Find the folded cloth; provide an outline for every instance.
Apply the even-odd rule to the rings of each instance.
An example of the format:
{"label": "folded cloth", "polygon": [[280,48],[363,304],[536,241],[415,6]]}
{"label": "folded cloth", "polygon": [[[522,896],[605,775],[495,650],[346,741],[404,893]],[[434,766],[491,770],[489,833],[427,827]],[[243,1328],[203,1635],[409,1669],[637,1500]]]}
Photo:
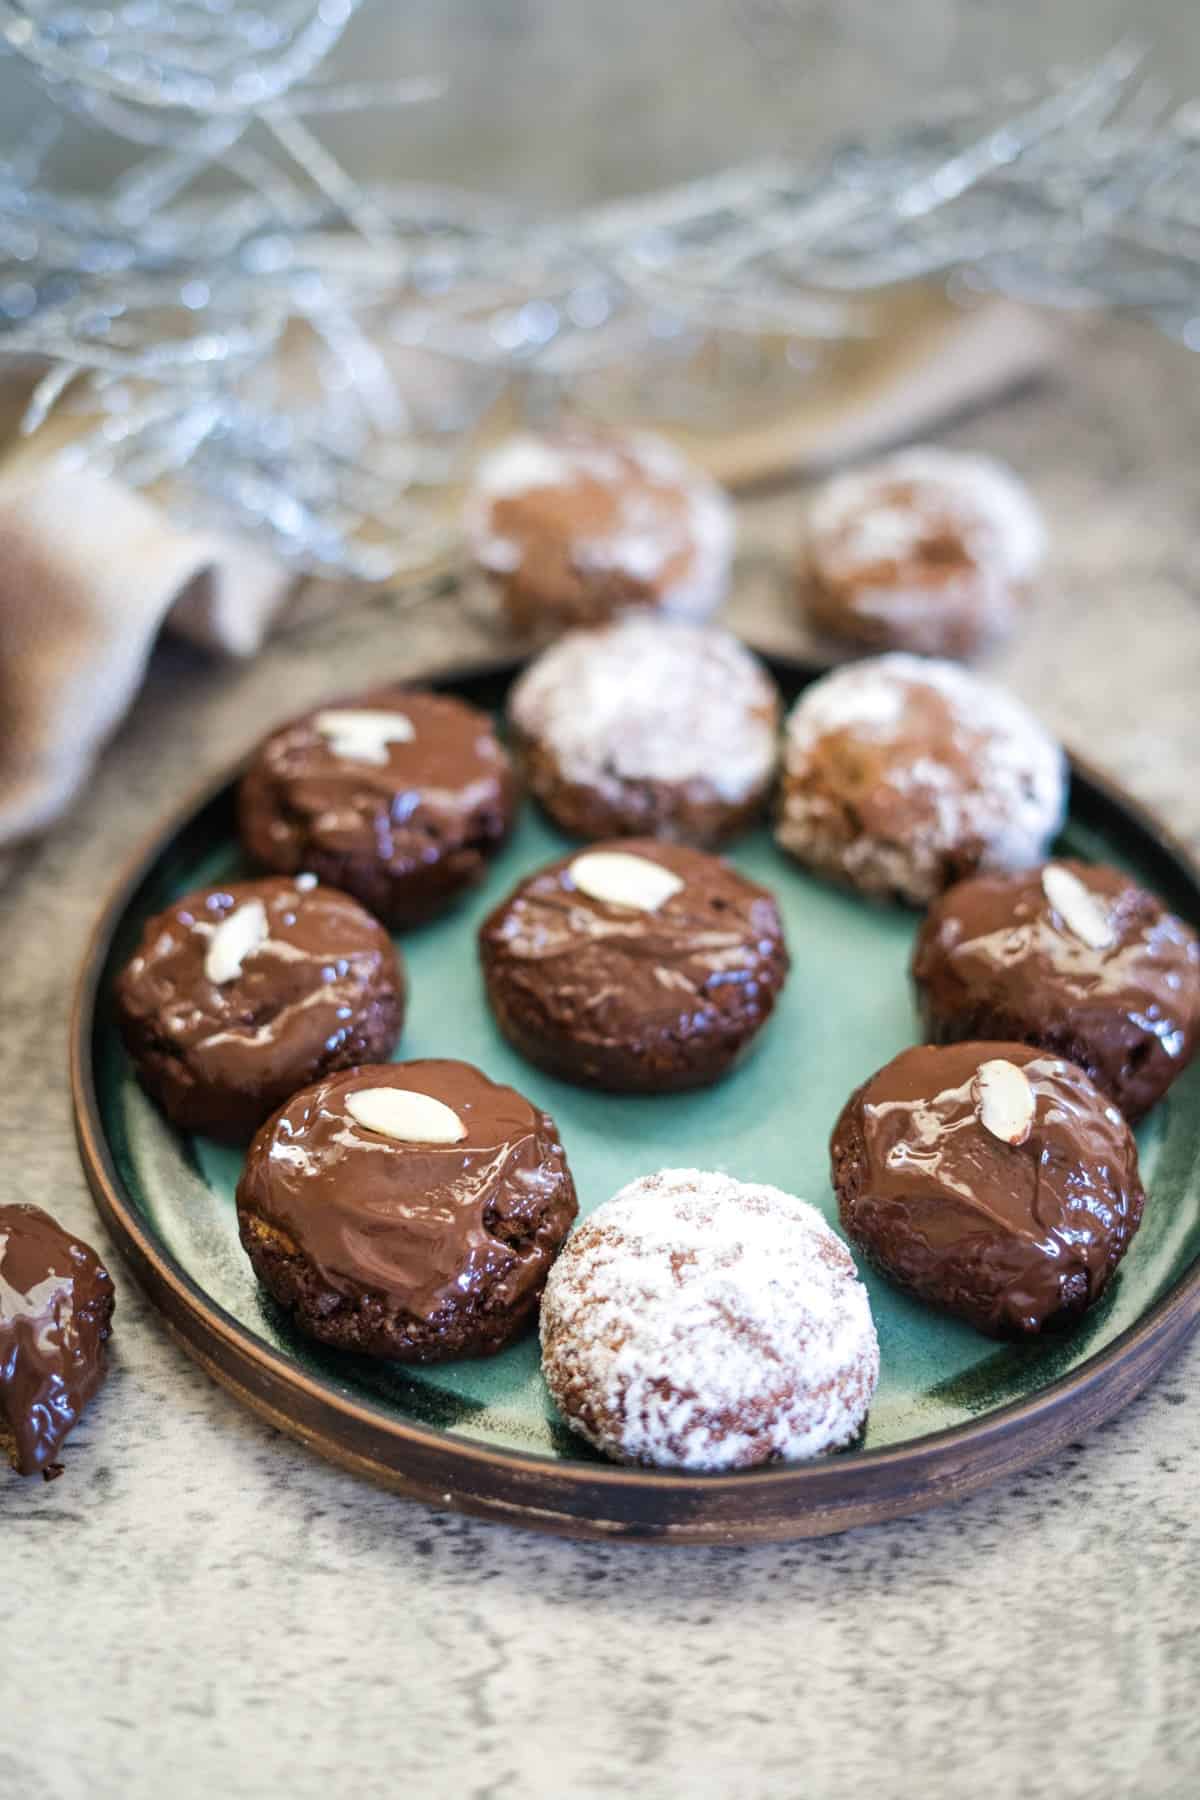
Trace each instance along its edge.
{"label": "folded cloth", "polygon": [[[82,788],[95,757],[137,693],[154,640],[164,626],[211,650],[240,657],[254,654],[290,597],[290,574],[250,542],[177,526],[156,502],[96,473],[64,470],[57,453],[37,459],[38,433],[17,456],[0,467],[0,846],[49,826]],[[767,428],[683,440],[687,452],[734,486],[795,469],[811,469],[929,429],[938,418],[978,402],[1030,375],[1050,359],[1055,339],[1044,319],[1001,301],[964,311],[930,300],[920,312],[900,311],[895,332],[882,329],[843,377],[815,388],[811,404]]]}
{"label": "folded cloth", "polygon": [[0,488],[0,844],[21,838],[50,824],[82,787],[100,746],[123,715],[141,683],[152,645],[168,613],[184,636],[234,654],[252,654],[291,585],[287,572],[252,546],[173,526],[159,507],[107,478],[86,472],[31,474],[27,469]]}

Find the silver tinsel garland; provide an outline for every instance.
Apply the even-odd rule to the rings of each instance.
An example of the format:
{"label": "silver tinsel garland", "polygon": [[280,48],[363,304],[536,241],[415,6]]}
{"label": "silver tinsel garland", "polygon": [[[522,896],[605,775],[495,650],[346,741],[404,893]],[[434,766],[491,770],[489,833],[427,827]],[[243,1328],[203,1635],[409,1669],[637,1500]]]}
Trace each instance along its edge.
{"label": "silver tinsel garland", "polygon": [[[436,79],[335,86],[314,79],[359,0],[290,0],[252,11],[225,0],[132,0],[102,12],[0,0],[0,47],[21,58],[46,95],[46,126],[28,142],[0,148],[0,353],[35,382],[23,429],[35,432],[64,405],[87,417],[64,453],[141,487],[165,484],[174,509],[255,533],[304,568],[378,580],[430,561],[446,540],[437,494],[456,478],[472,427],[517,378],[550,405],[590,370],[730,341],[839,342],[862,329],[861,295],[916,280],[950,280],[1055,306],[1106,306],[1139,313],[1195,350],[1200,338],[1200,108],[1176,106],[1139,78],[1137,53],[1120,47],[1087,73],[945,106],[938,116],[879,140],[843,143],[807,166],[782,157],[640,199],[549,220],[525,220],[502,204],[447,190],[357,184],[325,150],[311,122],[334,110],[418,103],[442,90]],[[136,166],[102,196],[60,192],[44,173],[59,127],[72,116],[142,147]],[[217,176],[217,198],[194,191]]]}

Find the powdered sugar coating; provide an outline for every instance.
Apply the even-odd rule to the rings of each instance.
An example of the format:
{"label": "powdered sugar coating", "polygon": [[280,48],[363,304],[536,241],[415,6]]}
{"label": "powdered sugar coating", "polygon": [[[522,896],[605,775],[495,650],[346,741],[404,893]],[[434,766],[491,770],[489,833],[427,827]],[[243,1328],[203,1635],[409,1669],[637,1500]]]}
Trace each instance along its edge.
{"label": "powdered sugar coating", "polygon": [[951,662],[894,654],[849,665],[818,681],[802,695],[787,720],[778,842],[801,860],[873,893],[895,894],[921,905],[963,875],[979,870],[1014,871],[1039,861],[1062,822],[1066,801],[1066,766],[1062,750],[1019,701]]}
{"label": "powdered sugar coating", "polygon": [[1045,553],[1046,534],[1038,508],[1013,472],[991,458],[919,447],[837,476],[818,491],[810,506],[800,598],[817,628],[876,650],[897,649],[929,655],[971,656],[1003,639],[1019,619],[1029,585]]}
{"label": "powdered sugar coating", "polygon": [[605,627],[570,632],[543,652],[516,683],[510,695],[510,717],[517,731],[552,754],[564,779],[590,786],[618,805],[626,782],[702,783],[729,803],[742,802],[770,781],[776,759],[777,693],[755,656],[722,629],[633,614]]}
{"label": "powdered sugar coating", "polygon": [[[1011,582],[1030,580],[1046,553],[1046,532],[1043,519],[1030,493],[1010,469],[990,457],[919,445],[834,477],[816,494],[809,511],[809,531],[817,551],[837,539],[843,555],[866,564],[905,555],[921,538],[927,510],[954,519],[969,542],[982,533],[979,551]],[[916,490],[910,504],[889,504],[885,497],[891,489],[911,487]]]}
{"label": "powdered sugar coating", "polygon": [[696,1470],[728,1469],[812,1457],[850,1442],[860,1430],[878,1379],[879,1352],[868,1299],[848,1250],[814,1207],[774,1187],[740,1182],[725,1174],[686,1169],[639,1177],[579,1224],[552,1268],[540,1311],[543,1369],[551,1394],[574,1429],[617,1460]]}
{"label": "powdered sugar coating", "polygon": [[493,503],[540,489],[560,489],[566,495],[584,483],[599,485],[609,493],[613,516],[607,527],[576,538],[570,545],[572,562],[582,575],[616,572],[635,583],[654,585],[669,565],[681,561],[683,570],[654,594],[657,606],[676,617],[705,618],[723,597],[733,550],[735,514],[726,494],[706,473],[690,465],[670,444],[646,432],[617,436],[576,427],[567,432],[541,437],[527,432],[505,441],[480,459],[463,518],[475,561],[486,571],[501,578],[519,573],[527,549],[520,539],[497,528]]}

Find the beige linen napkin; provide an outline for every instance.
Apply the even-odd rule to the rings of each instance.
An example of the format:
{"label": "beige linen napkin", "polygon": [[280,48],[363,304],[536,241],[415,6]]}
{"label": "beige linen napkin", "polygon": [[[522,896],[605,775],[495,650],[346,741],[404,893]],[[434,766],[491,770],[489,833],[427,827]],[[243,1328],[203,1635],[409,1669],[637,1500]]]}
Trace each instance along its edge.
{"label": "beige linen napkin", "polygon": [[[153,641],[164,626],[217,653],[251,656],[290,599],[290,574],[248,541],[181,528],[155,502],[95,473],[66,472],[58,465],[62,439],[48,433],[23,442],[17,454],[0,458],[0,845],[13,843],[49,825],[79,792],[103,743],[140,687]],[[1031,312],[997,301],[965,312],[928,297],[915,307],[910,296],[892,315],[896,324],[857,349],[787,418],[708,438],[679,434],[686,451],[732,485],[826,465],[929,430],[939,418],[990,397],[1040,369],[1053,353],[1051,326]]]}

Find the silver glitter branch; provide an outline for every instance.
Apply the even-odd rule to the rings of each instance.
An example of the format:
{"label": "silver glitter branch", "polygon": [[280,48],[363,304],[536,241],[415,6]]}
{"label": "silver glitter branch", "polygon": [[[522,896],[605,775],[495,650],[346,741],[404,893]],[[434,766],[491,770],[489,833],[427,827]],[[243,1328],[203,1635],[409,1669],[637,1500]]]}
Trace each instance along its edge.
{"label": "silver glitter branch", "polygon": [[[0,157],[0,353],[31,380],[24,429],[45,432],[54,414],[76,415],[65,456],[163,492],[177,512],[265,536],[301,567],[377,580],[427,563],[448,544],[444,492],[480,419],[506,391],[553,406],[593,371],[653,368],[738,344],[805,348],[796,366],[868,329],[861,296],[917,280],[957,283],[1057,306],[1106,306],[1140,314],[1193,349],[1200,346],[1200,106],[1177,106],[1138,75],[1138,54],[1123,45],[1083,74],[947,105],[933,118],[880,139],[839,144],[811,163],[780,157],[650,196],[546,220],[527,220],[497,202],[430,187],[365,188],[337,163],[317,134],[326,114],[425,101],[442,90],[436,78],[336,85],[315,78],[356,9],[357,0],[288,0],[252,11],[225,0],[129,0],[104,12],[0,0],[0,50],[19,57],[48,100],[46,124]],[[46,174],[59,136],[82,127],[114,134],[142,152],[131,170],[103,196],[61,192]],[[736,405],[744,366],[707,362],[703,398]],[[216,199],[192,193],[200,177],[221,187]]]}

